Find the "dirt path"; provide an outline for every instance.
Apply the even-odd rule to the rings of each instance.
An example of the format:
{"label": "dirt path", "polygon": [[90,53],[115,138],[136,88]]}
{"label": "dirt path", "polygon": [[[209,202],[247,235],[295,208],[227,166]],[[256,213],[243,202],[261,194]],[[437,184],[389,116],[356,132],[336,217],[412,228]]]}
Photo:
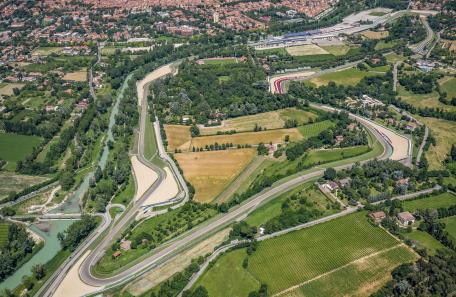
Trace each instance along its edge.
{"label": "dirt path", "polygon": [[266,158],[259,156],[261,157],[255,157],[255,159],[244,169],[242,173],[238,175],[220,195],[214,199],[213,203],[221,203],[227,201],[236,191],[245,180],[262,164],[265,159]]}
{"label": "dirt path", "polygon": [[343,269],[353,264],[360,263],[361,263],[368,259],[376,256],[390,251],[406,245],[402,243],[386,249],[384,249],[379,251],[360,258],[350,262],[346,264],[329,271],[319,275],[313,278],[296,285],[288,288],[280,292],[273,295],[273,297],[283,295],[287,293],[305,285],[321,278],[338,271]]}

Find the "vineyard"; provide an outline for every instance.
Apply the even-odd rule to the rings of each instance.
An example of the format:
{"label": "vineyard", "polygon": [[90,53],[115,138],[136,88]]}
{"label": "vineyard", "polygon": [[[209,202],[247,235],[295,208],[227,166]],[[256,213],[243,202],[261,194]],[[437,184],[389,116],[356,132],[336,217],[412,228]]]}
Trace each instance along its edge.
{"label": "vineyard", "polygon": [[[343,289],[346,294],[351,296],[356,290],[360,290],[370,282],[380,286],[384,284],[389,277],[389,272],[395,267],[405,262],[409,262],[415,260],[415,254],[401,244],[383,230],[368,223],[365,212],[360,212],[351,215],[261,242],[254,253],[248,257],[245,249],[225,254],[200,278],[196,285],[204,285],[208,290],[210,296],[232,297],[237,296],[247,296],[249,292],[258,289],[258,283],[266,283],[270,296],[280,293],[284,296],[336,296],[335,292],[324,291],[341,287],[337,286],[315,285],[318,283],[344,283]],[[243,292],[233,291],[237,283],[243,283]],[[246,257],[248,264],[245,269],[242,265]]]}
{"label": "vineyard", "polygon": [[0,223],[0,247],[3,246],[7,242],[8,238],[8,233],[9,225],[6,223]]}
{"label": "vineyard", "polygon": [[336,268],[360,258],[387,248],[397,245],[397,241],[381,229],[370,225],[365,218],[365,211],[333,221],[318,225],[312,228],[290,233],[261,243],[249,262],[249,269],[255,277],[268,285],[270,292],[274,294]]}
{"label": "vineyard", "polygon": [[418,257],[405,246],[401,245],[374,255],[361,259],[328,274],[322,277],[311,281],[283,295],[287,297],[299,297],[304,296],[308,297],[331,296],[367,296],[379,289],[383,284],[389,280],[391,271],[396,267],[406,262],[414,262]]}

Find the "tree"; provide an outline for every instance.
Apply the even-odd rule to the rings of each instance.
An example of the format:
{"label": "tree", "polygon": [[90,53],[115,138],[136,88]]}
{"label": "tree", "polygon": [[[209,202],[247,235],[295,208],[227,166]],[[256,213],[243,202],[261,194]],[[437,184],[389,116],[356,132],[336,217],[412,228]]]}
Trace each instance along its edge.
{"label": "tree", "polygon": [[200,136],[200,131],[197,125],[192,125],[190,128],[191,136],[194,137]]}
{"label": "tree", "polygon": [[72,186],[75,180],[74,178],[74,174],[73,173],[69,171],[65,171],[60,177],[60,179],[59,181],[61,186],[64,191],[69,190]]}
{"label": "tree", "polygon": [[34,275],[37,280],[41,280],[45,275],[45,270],[43,265],[39,264],[33,266],[32,270]]}
{"label": "tree", "polygon": [[267,155],[268,153],[268,148],[263,144],[265,143],[260,143],[257,148],[257,151],[258,155]]}
{"label": "tree", "polygon": [[328,180],[334,180],[336,178],[337,174],[336,170],[335,169],[330,167],[331,168],[327,168],[324,172],[324,178]]}

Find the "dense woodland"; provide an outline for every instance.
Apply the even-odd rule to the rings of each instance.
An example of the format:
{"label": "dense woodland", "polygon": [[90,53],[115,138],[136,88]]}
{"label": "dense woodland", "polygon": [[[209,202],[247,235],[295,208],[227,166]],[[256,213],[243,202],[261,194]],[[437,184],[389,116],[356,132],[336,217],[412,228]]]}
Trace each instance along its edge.
{"label": "dense woodland", "polygon": [[58,233],[58,238],[60,241],[62,249],[67,249],[73,252],[78,246],[90,233],[97,225],[97,221],[96,217],[87,215],[83,215],[80,220],[77,221],[70,225],[66,231],[62,233]]}
{"label": "dense woodland", "polygon": [[181,123],[182,115],[192,115],[198,124],[207,124],[209,119],[222,119],[228,117],[234,117],[258,113],[293,106],[297,103],[292,100],[269,93],[265,73],[263,69],[255,65],[249,59],[245,62],[216,65],[200,65],[194,62],[186,62],[181,64],[177,75],[169,78],[163,84],[158,84],[152,89],[155,95],[154,102],[159,117],[164,118],[166,123]]}
{"label": "dense woodland", "polygon": [[35,242],[29,235],[26,230],[22,225],[14,224],[9,224],[8,233],[6,244],[0,247],[0,281],[2,281],[15,272],[25,261],[31,255],[33,251],[35,246]]}
{"label": "dense woodland", "polygon": [[[427,182],[427,175],[422,171],[410,168],[397,161],[385,160],[373,160],[361,165],[357,164],[350,169],[341,171],[336,174],[338,179],[350,177],[350,186],[342,188],[342,194],[350,200],[354,200],[358,201],[362,198],[366,198],[368,202],[374,202],[390,198],[390,197],[404,194],[408,192],[413,192],[424,188],[428,188],[433,185]],[[402,184],[397,182],[402,179],[407,179],[407,184]]]}

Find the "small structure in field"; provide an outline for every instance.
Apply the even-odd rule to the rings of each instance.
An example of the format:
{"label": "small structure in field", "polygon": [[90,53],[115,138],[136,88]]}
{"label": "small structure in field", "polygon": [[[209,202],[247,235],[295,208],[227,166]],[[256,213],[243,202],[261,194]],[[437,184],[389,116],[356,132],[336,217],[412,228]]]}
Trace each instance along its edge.
{"label": "small structure in field", "polygon": [[399,222],[402,226],[407,226],[412,224],[415,222],[415,218],[410,212],[406,211],[397,214],[397,218]]}
{"label": "small structure in field", "polygon": [[351,181],[351,178],[347,177],[348,178],[344,178],[339,180],[339,184],[341,188],[344,188],[350,185]]}
{"label": "small structure in field", "polygon": [[119,251],[115,251],[112,255],[113,258],[117,258],[121,256],[123,254]]}
{"label": "small structure in field", "polygon": [[382,221],[386,216],[384,212],[382,211],[375,211],[377,212],[373,212],[369,214],[369,218],[370,217],[375,221],[373,222],[378,223]]}
{"label": "small structure in field", "polygon": [[127,251],[131,249],[131,241],[129,240],[123,240],[120,244],[120,248],[125,251]]}

